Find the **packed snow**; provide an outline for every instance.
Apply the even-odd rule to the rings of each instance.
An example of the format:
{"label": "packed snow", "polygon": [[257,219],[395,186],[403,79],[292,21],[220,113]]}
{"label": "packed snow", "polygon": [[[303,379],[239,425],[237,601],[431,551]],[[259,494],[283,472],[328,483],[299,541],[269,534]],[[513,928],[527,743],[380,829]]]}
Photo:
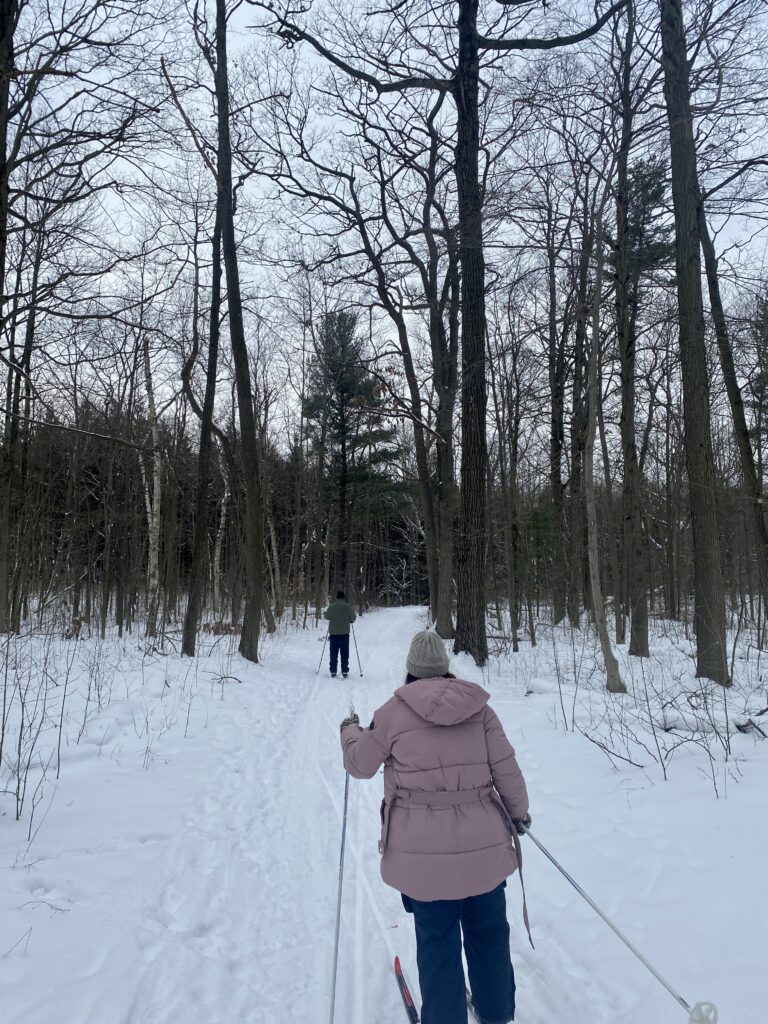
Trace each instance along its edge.
{"label": "packed snow", "polygon": [[[260,666],[240,659],[233,636],[207,637],[197,659],[145,650],[139,638],[70,640],[32,635],[6,647],[3,766],[0,781],[0,1014],[4,1024],[311,1024],[328,1020],[344,784],[337,728],[352,703],[364,723],[402,681],[409,638],[426,623],[422,608],[372,611],[355,624],[363,678],[352,646],[350,679],[329,678],[326,658],[318,674],[323,630],[286,631],[265,640]],[[515,748],[530,792],[534,832],[686,1000],[718,1003],[721,1024],[757,1024],[767,1018],[764,978],[768,914],[764,866],[768,835],[768,749],[757,714],[768,702],[758,653],[737,667],[734,691],[698,690],[684,638],[656,636],[653,658],[639,667],[621,656],[631,695],[618,701],[603,694],[593,641],[550,629],[516,655],[501,649],[483,671],[465,656],[452,659],[455,673],[485,686]],[[529,947],[522,922],[519,882],[512,878],[507,889],[520,1024],[683,1024],[687,1016],[532,844],[524,839],[524,872],[535,950]],[[337,1024],[393,1024],[406,1019],[390,966],[399,953],[414,991],[418,992],[413,927],[396,894],[379,880],[377,847],[382,779],[351,783],[336,1016]]]}

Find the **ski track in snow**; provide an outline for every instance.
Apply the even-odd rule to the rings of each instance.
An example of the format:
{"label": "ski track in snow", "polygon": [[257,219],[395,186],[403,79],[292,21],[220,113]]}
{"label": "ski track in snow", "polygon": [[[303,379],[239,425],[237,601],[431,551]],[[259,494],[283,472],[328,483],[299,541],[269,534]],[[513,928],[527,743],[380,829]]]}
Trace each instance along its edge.
{"label": "ski track in snow", "polygon": [[[116,758],[105,766],[74,759],[40,834],[26,855],[11,815],[0,819],[0,869],[9,885],[0,902],[0,1002],[3,1024],[318,1024],[327,1021],[344,789],[337,725],[353,702],[364,724],[400,683],[410,635],[424,624],[420,610],[400,609],[366,615],[355,624],[365,676],[360,679],[353,643],[349,679],[329,679],[326,660],[317,675],[318,631],[264,641],[264,663],[256,668],[235,657],[230,671],[239,678],[218,698],[211,687],[204,718],[186,739],[169,732],[149,772]],[[753,898],[753,933],[741,939],[745,895],[763,892],[759,857],[743,859],[741,851],[755,836],[744,822],[744,800],[714,801],[694,769],[679,782],[650,784],[642,772],[612,773],[601,753],[580,737],[561,731],[548,696],[526,697],[511,668],[483,673],[465,659],[456,659],[454,670],[487,686],[525,770],[536,832],[690,1002],[709,997],[721,1002],[721,1024],[751,1024],[765,1018],[754,991],[765,944],[766,898]],[[521,919],[519,881],[512,877],[507,890],[518,991],[518,1024],[683,1024],[682,1012],[528,842],[523,862],[536,950],[529,948]],[[413,993],[418,994],[413,929],[396,893],[381,883],[376,847],[382,785],[380,777],[366,783],[351,780],[335,1024],[394,1024],[405,1017],[390,965],[399,952]],[[9,950],[31,928],[28,943]]]}

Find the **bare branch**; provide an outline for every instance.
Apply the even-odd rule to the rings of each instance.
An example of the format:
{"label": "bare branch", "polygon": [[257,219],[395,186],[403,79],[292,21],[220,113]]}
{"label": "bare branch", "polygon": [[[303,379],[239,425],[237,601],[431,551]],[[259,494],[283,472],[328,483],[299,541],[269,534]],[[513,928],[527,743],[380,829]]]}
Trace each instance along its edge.
{"label": "bare branch", "polygon": [[[279,26],[276,31],[288,49],[292,49],[298,42],[306,42],[327,61],[356,80],[364,83],[377,94],[402,92],[412,89],[427,89],[446,92],[452,92],[454,88],[453,80],[427,76],[409,76],[389,81],[381,81],[373,75],[343,59],[325,46],[320,40],[285,17],[271,10]],[[252,6],[265,7],[261,0],[247,0]]]}
{"label": "bare branch", "polygon": [[597,33],[611,18],[625,7],[628,0],[619,0],[606,12],[589,27],[579,32],[565,36],[555,36],[550,38],[494,39],[478,35],[478,44],[482,49],[502,51],[535,50],[548,50],[572,45],[588,39]]}
{"label": "bare branch", "polygon": [[190,134],[195,147],[215,180],[218,184],[218,175],[215,167],[207,153],[203,142],[181,103],[174,85],[167,70],[165,59],[161,57],[161,68],[173,102]]}

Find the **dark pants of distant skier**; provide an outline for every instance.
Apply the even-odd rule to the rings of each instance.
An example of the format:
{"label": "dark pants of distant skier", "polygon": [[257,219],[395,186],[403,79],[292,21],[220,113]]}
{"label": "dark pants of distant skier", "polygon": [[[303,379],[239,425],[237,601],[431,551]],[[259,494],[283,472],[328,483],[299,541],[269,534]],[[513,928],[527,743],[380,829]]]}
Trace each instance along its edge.
{"label": "dark pants of distant skier", "polygon": [[344,634],[330,634],[330,672],[335,675],[337,671],[338,656],[341,655],[341,670],[343,675],[349,673],[349,633]]}
{"label": "dark pants of distant skier", "polygon": [[488,893],[460,900],[418,901],[403,895],[404,908],[414,915],[417,940],[417,960],[422,1000],[422,1024],[467,1024],[466,996],[461,955],[462,933],[473,1003],[483,1024],[506,1024],[515,1018],[515,983],[509,945],[509,926],[507,921],[504,888],[503,884]]}

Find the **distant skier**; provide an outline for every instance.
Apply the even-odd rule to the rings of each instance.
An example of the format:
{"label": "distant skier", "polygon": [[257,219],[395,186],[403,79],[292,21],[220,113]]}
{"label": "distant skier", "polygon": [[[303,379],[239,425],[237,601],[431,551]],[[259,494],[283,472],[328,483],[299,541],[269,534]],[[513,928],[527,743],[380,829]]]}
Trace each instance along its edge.
{"label": "distant skier", "polygon": [[478,685],[451,676],[444,642],[434,632],[424,631],[413,636],[406,664],[406,683],[376,712],[369,728],[361,728],[356,714],[340,723],[345,768],[356,778],[372,778],[384,763],[384,800],[382,804],[381,871],[383,881],[400,891],[406,911],[414,914],[423,1024],[467,1024],[466,989],[461,955],[462,935],[468,966],[473,1008],[481,1024],[504,1024],[515,1019],[515,986],[505,902],[505,879],[518,868],[517,835],[529,822],[527,789],[513,750],[495,713],[488,705],[489,694]]}
{"label": "distant skier", "polygon": [[329,621],[330,655],[330,673],[333,678],[337,675],[338,656],[341,655],[341,665],[342,677],[347,678],[349,671],[349,642],[350,626],[356,619],[356,615],[347,601],[343,590],[338,590],[336,600],[331,603],[324,613],[324,618]]}

